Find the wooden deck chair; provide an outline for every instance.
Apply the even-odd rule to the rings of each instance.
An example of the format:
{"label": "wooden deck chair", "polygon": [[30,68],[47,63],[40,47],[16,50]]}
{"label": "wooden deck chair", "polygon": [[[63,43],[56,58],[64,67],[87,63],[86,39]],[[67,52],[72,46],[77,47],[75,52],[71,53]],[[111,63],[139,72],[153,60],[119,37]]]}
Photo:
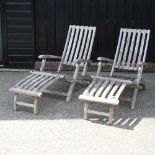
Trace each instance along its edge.
{"label": "wooden deck chair", "polygon": [[[99,115],[103,115],[109,117],[109,124],[112,124],[113,116],[113,112],[114,106],[118,105],[121,99],[120,96],[126,87],[127,86],[132,86],[134,89],[133,97],[132,98],[126,97],[122,98],[122,99],[133,102],[131,104],[131,109],[134,109],[137,95],[140,82],[142,75],[143,70],[143,66],[145,61],[148,45],[150,33],[150,30],[131,29],[121,28],[117,47],[115,57],[113,63],[112,69],[110,75],[110,77],[104,77],[100,76],[102,64],[104,62],[113,61],[107,58],[98,58],[99,62],[98,66],[97,75],[93,77],[93,81],[92,82],[87,88],[82,95],[79,96],[79,99],[85,103],[84,106],[84,118],[87,119],[88,112],[89,113],[91,113]],[[136,71],[137,71],[137,76],[133,79],[128,79],[121,77],[122,78],[116,77],[114,75],[114,70],[116,69]],[[109,111],[108,113],[91,110],[88,109],[88,105],[91,103],[100,103],[109,105]]]}
{"label": "wooden deck chair", "polygon": [[[79,71],[81,67],[83,68],[82,75],[83,76],[85,76],[87,68],[87,64],[90,62],[90,58],[94,41],[96,31],[96,27],[88,26],[80,26],[70,25],[69,28],[67,37],[62,57],[51,55],[40,55],[39,58],[43,60],[42,61],[40,71],[31,72],[29,76],[22,80],[13,87],[9,89],[10,91],[14,93],[14,110],[18,109],[17,108],[17,105],[20,105],[34,108],[34,114],[38,114],[38,106],[40,98],[44,92],[66,96],[66,102],[70,101],[75,84],[77,82],[77,78],[80,72]],[[63,92],[49,91],[46,89],[52,84],[59,79],[65,79],[65,75],[59,73],[64,65],[67,65],[75,67],[75,71],[71,80],[70,81],[71,83],[69,89],[67,93]],[[56,74],[44,72],[45,65],[47,59],[60,59],[61,61]],[[26,103],[17,101],[19,94],[24,94],[29,95],[35,97],[34,104]]]}

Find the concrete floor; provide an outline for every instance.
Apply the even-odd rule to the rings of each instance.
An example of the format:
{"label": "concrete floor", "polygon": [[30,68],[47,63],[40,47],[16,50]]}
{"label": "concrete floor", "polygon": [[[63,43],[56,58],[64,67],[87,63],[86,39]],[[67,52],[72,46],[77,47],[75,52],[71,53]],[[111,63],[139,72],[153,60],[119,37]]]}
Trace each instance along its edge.
{"label": "concrete floor", "polygon": [[[137,99],[136,110],[130,110],[130,103],[121,102],[114,112],[114,123],[112,126],[108,126],[106,117],[91,116],[90,120],[83,120],[83,104],[79,102],[78,95],[86,88],[78,85],[75,90],[73,96],[73,100],[69,103],[65,103],[63,97],[44,95],[42,98],[40,106],[40,114],[36,116],[32,114],[32,109],[21,107],[17,112],[13,111],[12,104],[13,106],[13,97],[11,93],[9,93],[8,88],[14,85],[18,81],[27,75],[29,73],[17,72],[0,72],[0,145],[0,155],[73,155],[144,155],[155,155],[155,74],[143,74],[146,81],[146,91],[140,91]],[[106,107],[99,105],[93,105],[92,108],[99,108],[106,111]],[[28,102],[32,101],[32,98],[26,96],[22,96],[22,99]]]}

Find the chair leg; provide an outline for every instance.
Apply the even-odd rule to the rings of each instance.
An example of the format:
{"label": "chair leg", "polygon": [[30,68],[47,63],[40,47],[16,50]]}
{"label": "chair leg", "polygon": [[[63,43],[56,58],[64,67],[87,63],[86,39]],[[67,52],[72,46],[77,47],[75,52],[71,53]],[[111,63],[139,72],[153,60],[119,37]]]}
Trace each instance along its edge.
{"label": "chair leg", "polygon": [[139,87],[135,88],[133,96],[133,99],[131,105],[131,109],[134,109],[135,108],[135,104],[138,92],[138,88]]}
{"label": "chair leg", "polygon": [[19,96],[19,95],[20,94],[16,93],[14,95],[14,103],[13,107],[16,112],[17,108],[17,103],[16,105],[17,101],[17,100]]}
{"label": "chair leg", "polygon": [[38,114],[39,104],[40,97],[39,99],[39,97],[35,97],[34,104],[34,114]]}
{"label": "chair leg", "polygon": [[84,106],[84,119],[88,119],[88,115],[87,111],[88,107],[88,103],[85,103]]}
{"label": "chair leg", "polygon": [[145,90],[145,81],[142,77],[139,85],[141,89],[142,87],[142,90]]}
{"label": "chair leg", "polygon": [[73,90],[75,86],[75,82],[71,83],[71,84],[68,91],[67,95],[66,102],[70,102],[72,96]]}
{"label": "chair leg", "polygon": [[110,105],[109,110],[109,118],[108,123],[111,125],[113,121],[113,117],[114,105]]}

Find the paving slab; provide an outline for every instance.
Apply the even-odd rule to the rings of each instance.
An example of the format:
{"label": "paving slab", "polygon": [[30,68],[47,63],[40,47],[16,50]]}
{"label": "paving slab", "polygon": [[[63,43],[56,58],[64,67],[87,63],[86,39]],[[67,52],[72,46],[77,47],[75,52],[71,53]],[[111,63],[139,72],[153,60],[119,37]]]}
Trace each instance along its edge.
{"label": "paving slab", "polygon": [[[108,126],[106,117],[90,116],[90,120],[83,120],[83,104],[78,99],[79,94],[84,90],[86,86],[77,85],[73,95],[73,100],[69,103],[65,103],[63,97],[56,96],[44,95],[41,100],[39,116],[32,113],[32,109],[22,107],[17,111],[13,111],[13,95],[7,90],[22,78],[29,74],[28,72],[0,72],[0,145],[0,155],[53,155],[126,155],[155,155],[155,74],[151,73],[143,74],[146,82],[146,91],[140,91],[138,96],[135,110],[130,110],[130,103],[122,101],[118,107],[117,106],[114,112],[114,123],[112,126]],[[99,105],[94,105],[91,107],[101,110],[106,110],[106,107]],[[28,102],[34,101],[33,99],[27,96],[22,96],[22,99]],[[62,89],[60,84],[56,87]]]}

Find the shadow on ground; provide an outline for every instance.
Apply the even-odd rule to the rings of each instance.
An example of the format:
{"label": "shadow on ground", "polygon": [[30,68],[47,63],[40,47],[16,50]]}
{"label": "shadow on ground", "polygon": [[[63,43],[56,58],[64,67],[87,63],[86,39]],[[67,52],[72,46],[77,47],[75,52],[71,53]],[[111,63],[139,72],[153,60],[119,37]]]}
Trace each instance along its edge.
{"label": "shadow on ground", "polygon": [[[18,111],[13,111],[13,98],[12,94],[8,91],[9,87],[13,86],[15,83],[27,75],[29,73],[15,72],[0,72],[0,120],[38,120],[42,119],[42,120],[46,119],[50,120],[63,119],[83,119],[83,105],[78,99],[79,94],[84,90],[86,86],[78,85],[77,86],[74,92],[72,101],[69,103],[65,103],[65,98],[57,96],[44,95],[41,100],[40,107],[40,111],[39,115],[34,115],[32,109],[30,108],[19,107]],[[130,103],[126,102],[126,103],[122,101],[119,106],[115,108],[114,115],[114,122],[112,127],[117,127],[119,128],[133,130],[136,125],[144,118],[155,117],[155,102],[154,104],[155,98],[155,74],[143,74],[146,82],[146,91],[140,91],[138,96],[135,110],[130,110]],[[93,122],[91,123],[96,123],[100,124],[107,125],[107,117],[98,117],[90,114],[89,121]],[[96,109],[103,110],[107,110],[107,107],[100,105],[92,105],[91,108]],[[28,102],[33,102],[33,98],[26,96],[22,96],[22,99]],[[67,88],[64,84],[62,88]],[[62,89],[59,85],[58,88]]]}

